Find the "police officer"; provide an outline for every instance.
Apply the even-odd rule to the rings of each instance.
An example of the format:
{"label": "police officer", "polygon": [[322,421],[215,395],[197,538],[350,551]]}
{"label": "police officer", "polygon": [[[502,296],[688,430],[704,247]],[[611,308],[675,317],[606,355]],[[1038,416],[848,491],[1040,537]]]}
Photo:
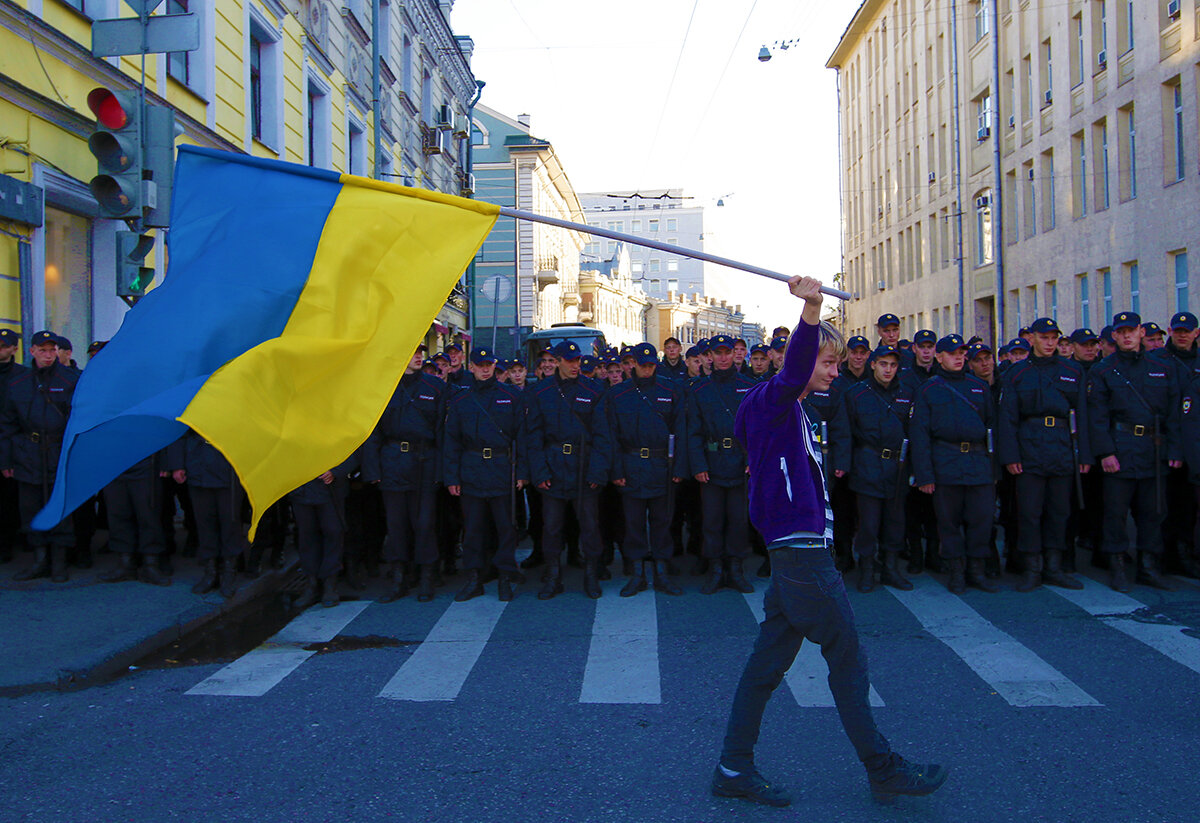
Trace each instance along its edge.
{"label": "police officer", "polygon": [[1031,325],[1033,348],[1031,356],[1011,367],[1004,381],[995,441],[999,462],[1015,480],[1016,510],[1019,519],[1018,548],[1022,556],[1023,575],[1016,588],[1022,592],[1032,591],[1044,581],[1068,589],[1083,589],[1082,583],[1063,572],[1062,561],[1066,549],[1067,525],[1075,474],[1089,471],[1091,458],[1088,450],[1085,377],[1078,365],[1057,355],[1061,330],[1052,318],[1042,317]]}
{"label": "police officer", "polygon": [[919,385],[932,376],[935,363],[935,350],[938,339],[936,333],[928,329],[917,330],[914,336],[912,348],[913,362],[905,368],[902,377],[909,381],[911,390],[915,392]]}
{"label": "police officer", "polygon": [[479,347],[471,353],[471,370],[475,379],[464,389],[449,397],[443,449],[444,481],[450,494],[461,498],[465,525],[463,545],[463,564],[468,573],[467,580],[455,598],[459,603],[483,595],[483,576],[489,560],[485,555],[485,546],[493,532],[497,537],[496,552],[489,562],[498,572],[498,598],[508,602],[514,595],[512,584],[520,579],[515,556],[517,533],[514,521],[515,496],[526,484],[527,474],[524,450],[523,414],[521,394],[515,387],[498,383],[494,377],[495,356],[490,349]]}
{"label": "police officer", "polygon": [[988,386],[965,370],[966,345],[961,336],[952,333],[937,342],[935,374],[917,390],[910,432],[914,482],[921,492],[932,495],[938,526],[941,556],[950,562],[949,590],[961,594],[968,584],[987,592],[999,591],[997,585],[987,578],[984,570],[994,503],[993,468],[989,445],[996,415]]}
{"label": "police officer", "polygon": [[733,362],[733,338],[719,333],[710,339],[709,346],[713,356],[714,367],[711,375],[689,382],[687,390],[688,469],[698,483],[702,512],[703,552],[709,563],[708,577],[701,590],[705,594],[714,594],[723,584],[745,594],[753,592],[753,588],[744,578],[743,563],[749,552],[748,531],[747,464],[743,447],[734,435],[735,418],[743,397],[757,382],[737,372]]}
{"label": "police officer", "polygon": [[855,383],[869,378],[872,374],[868,364],[871,354],[871,348],[868,339],[862,336],[852,336],[847,342],[847,359],[839,368],[839,376],[834,382],[839,382],[846,388]]}
{"label": "police officer", "polygon": [[901,338],[899,318],[895,314],[885,313],[877,319],[876,328],[880,344],[893,346],[898,350],[900,357],[900,365],[902,369],[911,365],[914,361],[913,354],[905,347],[901,346]]}
{"label": "police officer", "polygon": [[[1200,511],[1200,371],[1194,370],[1181,378],[1181,441],[1183,445],[1185,464],[1188,469],[1188,479],[1192,488],[1195,510]],[[1200,547],[1200,515],[1193,522],[1193,544]]]}
{"label": "police officer", "polygon": [[774,337],[770,342],[768,353],[770,364],[769,375],[777,374],[782,365],[787,342],[787,337]]}
{"label": "police officer", "polygon": [[1144,332],[1143,343],[1143,349],[1147,351],[1164,348],[1166,343],[1164,330],[1156,323],[1151,321],[1142,323]]}
{"label": "police officer", "polygon": [[1178,382],[1170,355],[1163,349],[1144,352],[1140,349],[1144,332],[1139,314],[1122,311],[1113,318],[1112,335],[1119,350],[1092,368],[1089,374],[1088,403],[1091,445],[1104,473],[1103,495],[1104,523],[1103,551],[1109,555],[1110,584],[1115,591],[1127,591],[1129,587],[1124,565],[1128,543],[1126,520],[1131,511],[1136,526],[1139,557],[1138,582],[1166,591],[1172,588],[1159,574],[1159,558],[1162,553],[1162,486],[1165,469],[1183,466],[1179,429],[1180,406]]}
{"label": "police officer", "polygon": [[439,480],[438,435],[445,417],[446,383],[419,370],[425,346],[420,346],[413,355],[383,413],[362,451],[364,481],[380,486],[386,526],[383,557],[390,565],[391,587],[379,601],[387,603],[407,596],[410,585],[408,566],[415,563],[419,571],[418,602],[430,602],[435,596],[435,573],[438,557],[435,523],[436,488]]}
{"label": "police officer", "polygon": [[162,565],[164,546],[156,497],[160,486],[160,467],[165,474],[165,455],[160,453],[144,459],[126,470],[106,486],[102,492],[106,507],[110,549],[119,556],[119,568],[99,577],[104,582],[123,582],[139,578],[138,555],[142,563],[141,579],[145,582],[163,586],[171,585],[170,576],[164,572]]}
{"label": "police officer", "polygon": [[770,347],[766,344],[761,343],[751,347],[746,367],[743,373],[757,381],[769,379],[771,372]]}
{"label": "police officer", "polygon": [[897,566],[905,535],[904,500],[907,485],[908,427],[912,412],[912,392],[898,377],[900,354],[894,346],[880,345],[870,356],[868,377],[847,388],[838,414],[845,417],[852,444],[848,461],[841,450],[835,453],[835,474],[848,476],[848,487],[855,493],[858,515],[854,546],[858,559],[858,591],[869,592],[874,589],[877,552],[882,549],[884,559],[880,571],[880,582],[902,590],[911,590],[914,586],[902,574]]}
{"label": "police officer", "polygon": [[0,414],[0,469],[5,477],[15,478],[18,484],[18,499],[21,522],[35,555],[34,565],[14,576],[14,580],[29,580],[50,575],[54,583],[68,580],[67,551],[74,541],[71,519],[66,518],[47,531],[32,531],[29,527],[33,517],[46,505],[53,487],[74,390],[80,373],[61,364],[58,359],[56,336],[48,331],[39,331],[29,339],[34,366],[12,375]]}
{"label": "police officer", "polygon": [[[1193,469],[1187,460],[1182,468],[1169,470],[1166,487],[1166,515],[1163,528],[1164,542],[1164,569],[1195,578],[1200,576],[1200,567],[1193,538],[1193,527],[1197,514],[1194,498],[1188,479]],[[1189,385],[1197,365],[1197,337],[1200,333],[1196,316],[1189,312],[1179,312],[1172,316],[1169,325],[1170,338],[1164,347],[1176,363],[1181,390]]]}
{"label": "police officer", "polygon": [[1099,337],[1090,328],[1080,328],[1073,331],[1070,337],[1073,349],[1072,359],[1079,364],[1086,373],[1099,358]]}
{"label": "police officer", "polygon": [[684,361],[682,345],[676,337],[668,337],[663,345],[663,355],[659,370],[659,373],[671,378],[682,378],[687,374],[688,368]]}
{"label": "police officer", "polygon": [[613,459],[609,474],[621,493],[624,518],[623,554],[634,562],[633,574],[620,592],[622,596],[632,596],[648,588],[643,565],[648,556],[653,559],[653,584],[656,591],[677,595],[683,592],[670,578],[667,565],[672,549],[669,531],[672,513],[674,485],[687,475],[685,398],[682,384],[656,375],[657,353],[651,343],[641,343],[631,349],[636,364],[633,378],[607,390],[601,404],[606,423],[595,432],[604,443],[600,450]]}
{"label": "police officer", "polygon": [[[11,562],[15,542],[20,529],[21,520],[18,503],[17,481],[8,476],[0,476],[0,563]],[[8,390],[8,386],[14,377],[27,369],[16,362],[15,356],[19,343],[19,335],[9,329],[0,329],[0,410],[3,409]]]}
{"label": "police officer", "polygon": [[854,521],[856,514],[854,497],[845,478],[834,473],[833,466],[839,463],[844,465],[848,460],[847,456],[835,454],[841,450],[849,450],[850,433],[844,417],[838,415],[847,382],[840,375],[831,382],[828,391],[810,390],[802,400],[805,414],[815,426],[822,453],[822,464],[826,473],[825,483],[829,491],[830,504],[833,515],[833,531],[835,562],[838,570],[845,571],[854,567],[853,549]]}
{"label": "police officer", "polygon": [[341,603],[337,587],[337,579],[342,567],[346,529],[345,507],[350,475],[359,469],[360,456],[357,450],[338,466],[323,473],[288,494],[296,525],[296,539],[301,569],[307,577],[306,587],[293,605],[298,609],[303,609],[317,602],[318,580],[320,587],[320,598],[323,606],[332,607]]}
{"label": "police officer", "polygon": [[[1070,571],[1075,569],[1072,546],[1077,543],[1080,548],[1091,552],[1093,565],[1102,565],[1104,556],[1100,550],[1103,529],[1102,502],[1103,472],[1098,470],[1093,453],[1092,458],[1093,468],[1082,476],[1083,498],[1082,504],[1072,496],[1072,514],[1068,524],[1068,538],[1067,551],[1064,557],[1064,569]],[[1083,372],[1086,391],[1086,383],[1092,367],[1100,361],[1099,336],[1090,328],[1082,327],[1073,331],[1070,337],[1073,349],[1072,358]]]}
{"label": "police officer", "polygon": [[607,440],[595,436],[595,429],[604,423],[599,408],[604,386],[580,375],[582,352],[574,341],[562,341],[551,350],[556,359],[556,374],[537,383],[526,399],[530,482],[541,492],[543,516],[542,550],[548,567],[538,599],[548,600],[564,591],[562,580],[562,554],[567,508],[572,507],[579,522],[580,544],[584,558],[583,592],[592,599],[601,597],[599,568],[602,551],[598,509],[600,488],[607,480],[607,468],[612,461],[598,450],[607,446]]}
{"label": "police officer", "polygon": [[194,514],[197,537],[197,556],[203,567],[201,578],[192,588],[193,593],[203,594],[217,588],[219,578],[222,594],[231,598],[236,590],[236,561],[245,549],[241,518],[244,492],[231,465],[219,451],[194,431],[190,431],[168,451],[168,462],[174,482],[181,485],[186,483]]}

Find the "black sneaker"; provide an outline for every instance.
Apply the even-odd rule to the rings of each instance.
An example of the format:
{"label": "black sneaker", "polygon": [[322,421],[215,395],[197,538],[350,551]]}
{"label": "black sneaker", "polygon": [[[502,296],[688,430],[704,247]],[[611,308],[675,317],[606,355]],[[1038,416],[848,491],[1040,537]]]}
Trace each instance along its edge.
{"label": "black sneaker", "polygon": [[938,764],[911,764],[898,754],[892,754],[892,764],[875,774],[869,775],[869,783],[873,797],[878,801],[889,802],[899,795],[920,796],[930,794],[936,790],[946,781],[949,771]]}
{"label": "black sneaker", "polygon": [[714,771],[712,782],[712,794],[720,797],[743,798],[753,802],[776,807],[785,807],[791,804],[791,798],[785,790],[778,786],[770,783],[756,771],[741,772],[732,777],[726,776],[719,766]]}

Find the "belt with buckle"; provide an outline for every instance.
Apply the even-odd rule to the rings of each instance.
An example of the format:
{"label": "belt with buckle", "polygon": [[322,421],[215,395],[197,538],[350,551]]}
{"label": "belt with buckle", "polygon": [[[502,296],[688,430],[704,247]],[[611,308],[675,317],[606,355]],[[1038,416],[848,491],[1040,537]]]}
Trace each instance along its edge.
{"label": "belt with buckle", "polygon": [[1131,433],[1136,437],[1146,436],[1148,427],[1140,424],[1132,425],[1120,422],[1115,422],[1112,427],[1117,431]]}
{"label": "belt with buckle", "polygon": [[484,459],[492,459],[495,454],[509,455],[509,447],[485,447],[479,450]]}
{"label": "belt with buckle", "polygon": [[888,460],[898,457],[898,453],[896,450],[888,449],[884,449],[880,451],[879,456],[881,459]]}
{"label": "belt with buckle", "polygon": [[832,538],[815,537],[809,538],[797,538],[790,540],[789,544],[767,549],[773,563],[778,559],[787,559],[792,558],[798,560],[807,555],[814,549],[832,551],[834,543]]}
{"label": "belt with buckle", "polygon": [[392,445],[398,445],[401,453],[408,453],[413,452],[418,454],[424,451],[426,447],[431,445],[424,441],[414,441],[394,439],[387,439],[385,442]]}
{"label": "belt with buckle", "polygon": [[939,441],[952,447],[956,447],[959,452],[965,454],[975,451],[984,451],[987,446],[983,443],[972,441],[951,441],[938,439]]}
{"label": "belt with buckle", "polygon": [[571,455],[574,453],[576,446],[575,444],[569,442],[565,442],[561,444],[562,455]]}
{"label": "belt with buckle", "polygon": [[726,450],[733,449],[735,445],[734,437],[727,437],[720,440],[707,441],[706,449],[711,452],[716,452],[719,450]]}
{"label": "belt with buckle", "polygon": [[627,455],[638,457],[642,459],[648,459],[653,456],[667,457],[667,450],[663,448],[655,448],[641,447],[639,448],[631,448],[626,450]]}
{"label": "belt with buckle", "polygon": [[1044,427],[1049,428],[1053,428],[1061,424],[1068,423],[1067,418],[1054,415],[1039,416],[1037,415],[1031,415],[1022,419],[1041,422]]}
{"label": "belt with buckle", "polygon": [[62,443],[62,438],[61,434],[48,434],[35,431],[27,433],[29,440],[34,443],[39,443],[43,441],[50,443]]}

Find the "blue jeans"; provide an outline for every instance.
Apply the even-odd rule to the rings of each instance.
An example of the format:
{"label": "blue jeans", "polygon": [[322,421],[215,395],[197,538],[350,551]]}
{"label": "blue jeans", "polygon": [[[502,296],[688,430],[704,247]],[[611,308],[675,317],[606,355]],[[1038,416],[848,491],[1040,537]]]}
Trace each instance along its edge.
{"label": "blue jeans", "polygon": [[753,748],[757,741],[766,704],[792,664],[805,638],[818,644],[829,667],[828,682],[844,728],[859,757],[869,772],[881,771],[890,765],[890,746],[875,726],[869,703],[869,683],[866,657],[861,647],[842,577],[835,567],[829,551],[824,548],[791,548],[771,551],[771,582],[764,599],[765,614],[758,637],[735,693],[720,763],[731,770],[744,771],[754,768]]}

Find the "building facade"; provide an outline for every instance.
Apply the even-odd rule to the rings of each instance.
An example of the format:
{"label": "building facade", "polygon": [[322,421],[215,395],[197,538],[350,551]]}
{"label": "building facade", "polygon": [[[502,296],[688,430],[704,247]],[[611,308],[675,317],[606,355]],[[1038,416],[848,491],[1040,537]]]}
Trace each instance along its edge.
{"label": "building facade", "polygon": [[[477,339],[491,343],[499,353],[510,356],[519,354],[524,335],[559,323],[580,321],[580,253],[587,241],[584,233],[501,216],[469,269],[468,280],[473,301],[473,328]],[[531,135],[529,115],[512,118],[482,105],[475,108],[472,143],[476,198],[577,223],[584,223],[579,200],[551,143]]]}
{"label": "building facade", "polygon": [[700,340],[709,338],[716,334],[725,334],[736,337],[743,336],[745,321],[740,305],[731,306],[725,301],[694,293],[690,296],[670,291],[665,299],[654,301],[648,313],[647,334],[646,340],[661,348],[667,338],[676,337],[685,349]]}
{"label": "building facade", "polygon": [[1053,316],[1065,328],[1104,326],[1115,312],[1130,308],[1162,324],[1174,311],[1197,308],[1190,299],[1188,250],[1200,247],[1200,219],[1194,206],[1200,193],[1200,122],[1197,99],[1200,70],[1200,8],[1194,0],[1076,0],[1046,5],[1017,0],[866,0],[857,11],[827,65],[838,70],[846,289],[856,296],[846,307],[846,330],[871,335],[879,313],[897,313],[906,337],[920,327],[1007,339],[1038,316]]}
{"label": "building facade", "polygon": [[[583,193],[579,196],[588,225],[695,250],[703,250],[703,207],[693,205],[680,189]],[[705,294],[704,265],[701,261],[642,246],[636,246],[630,249],[633,278],[640,282],[645,293],[654,299],[665,300],[670,291]],[[593,260],[610,259],[619,242],[592,236],[585,251]]]}
{"label": "building facade", "polygon": [[[471,40],[453,35],[448,22],[452,0],[394,0],[383,4],[380,74],[381,164],[376,170],[372,98],[371,0],[167,0],[158,13],[194,13],[199,21],[200,47],[193,52],[149,55],[146,60],[147,103],[173,107],[183,142],[369,176],[456,194],[469,193],[469,111],[479,89],[470,69]],[[94,58],[91,54],[91,21],[132,15],[121,0],[0,0],[0,122],[4,125],[2,190],[24,205],[0,213],[0,325],[27,335],[45,327],[71,338],[80,352],[91,339],[107,339],[117,330],[127,308],[115,292],[115,232],[126,224],[102,217],[87,185],[98,169],[86,142],[96,123],[85,102],[92,88],[136,89],[140,82],[140,57]],[[460,285],[441,309],[428,342],[438,346],[467,326],[467,291]],[[154,252],[148,260],[162,281],[165,255]],[[158,230],[157,248],[161,253],[164,231]]]}

